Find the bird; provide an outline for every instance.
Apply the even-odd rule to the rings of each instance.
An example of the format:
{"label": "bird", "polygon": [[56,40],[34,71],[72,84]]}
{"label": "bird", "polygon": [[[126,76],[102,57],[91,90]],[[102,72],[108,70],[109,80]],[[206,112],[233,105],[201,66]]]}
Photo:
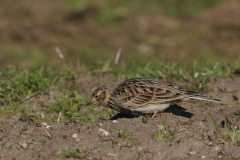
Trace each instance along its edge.
{"label": "bird", "polygon": [[140,78],[134,78],[126,80],[121,83],[117,85],[110,85],[102,86],[93,91],[90,101],[85,105],[87,106],[93,104],[101,105],[112,109],[124,114],[135,116],[146,114],[153,114],[154,117],[158,112],[162,112],[173,104],[183,101],[188,100],[202,100],[214,102],[220,102],[221,100],[209,97],[200,93],[188,90],[183,89],[176,86],[158,81],[153,79],[138,77]]}

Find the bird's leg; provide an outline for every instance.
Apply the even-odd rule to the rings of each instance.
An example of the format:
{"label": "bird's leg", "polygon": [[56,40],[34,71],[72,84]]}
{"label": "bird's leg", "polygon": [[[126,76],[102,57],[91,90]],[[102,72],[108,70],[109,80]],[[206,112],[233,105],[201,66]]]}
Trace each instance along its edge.
{"label": "bird's leg", "polygon": [[163,111],[160,112],[160,118],[162,115]]}
{"label": "bird's leg", "polygon": [[158,111],[154,111],[152,117],[156,117],[157,113],[158,113]]}

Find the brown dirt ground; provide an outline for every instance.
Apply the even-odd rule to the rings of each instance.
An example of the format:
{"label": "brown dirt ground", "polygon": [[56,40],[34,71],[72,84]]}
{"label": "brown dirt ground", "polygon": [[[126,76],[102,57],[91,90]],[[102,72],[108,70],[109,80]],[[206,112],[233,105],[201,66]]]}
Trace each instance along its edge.
{"label": "brown dirt ground", "polygon": [[[48,124],[34,125],[28,125],[23,116],[19,115],[9,115],[0,118],[0,136],[2,140],[0,156],[1,159],[64,159],[62,152],[70,152],[75,154],[75,158],[92,159],[192,159],[235,158],[240,157],[239,147],[240,142],[236,137],[233,141],[229,138],[225,138],[224,142],[220,143],[217,135],[220,133],[224,136],[231,132],[231,126],[236,127],[236,132],[239,132],[240,124],[239,122],[240,118],[239,110],[240,111],[239,99],[233,97],[239,90],[239,78],[231,79],[230,78],[217,80],[208,85],[209,94],[211,91],[218,98],[222,99],[223,104],[216,104],[200,102],[197,107],[194,103],[188,102],[183,102],[170,108],[169,109],[153,118],[143,117],[127,117],[121,114],[118,114],[110,120],[97,120],[91,123],[78,122],[80,123],[53,122]],[[24,106],[38,111],[44,111],[40,104],[35,105],[36,101],[47,103],[54,103],[52,97],[61,97],[62,93],[55,89],[51,89],[48,94],[41,94],[31,98],[26,102]],[[166,133],[162,141],[157,141],[156,136],[160,128],[162,133]],[[89,82],[95,83],[95,78],[90,76],[83,75],[83,77],[87,77]],[[78,91],[83,92],[86,91],[82,85]],[[103,136],[103,130],[108,131],[108,136]],[[112,76],[110,75],[101,75],[102,80],[106,77]],[[226,128],[222,127],[226,119]],[[215,119],[218,130],[213,123]],[[123,133],[130,134],[124,138]],[[81,83],[80,78],[75,81]],[[225,101],[227,103],[233,105],[224,105]],[[115,77],[113,77],[112,81],[116,81]],[[27,147],[23,148],[25,142]],[[75,159],[70,156],[69,159]],[[96,86],[100,82],[96,82]],[[167,121],[162,124],[165,119]]]}

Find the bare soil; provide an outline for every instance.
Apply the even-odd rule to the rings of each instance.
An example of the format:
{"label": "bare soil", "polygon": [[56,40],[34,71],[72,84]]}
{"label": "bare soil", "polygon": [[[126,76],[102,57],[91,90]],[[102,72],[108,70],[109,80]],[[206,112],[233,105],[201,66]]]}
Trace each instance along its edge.
{"label": "bare soil", "polygon": [[[26,115],[8,115],[0,118],[0,135],[2,142],[0,155],[1,159],[62,159],[66,158],[73,159],[156,159],[201,159],[240,158],[239,148],[240,144],[239,136],[233,137],[233,126],[236,133],[240,131],[240,110],[239,99],[234,98],[239,86],[239,78],[233,79],[221,79],[208,84],[209,93],[213,92],[216,97],[222,99],[223,103],[217,104],[201,102],[196,105],[191,102],[183,102],[171,107],[164,112],[153,118],[148,116],[136,117],[131,117],[121,114],[117,114],[111,119],[107,120],[99,119],[94,122],[88,123],[80,122],[76,123],[60,122],[43,123],[38,125],[32,125],[28,123],[30,116]],[[28,99],[24,106],[37,111],[45,111],[41,106],[33,103],[39,101],[46,103],[54,103],[52,97],[61,97],[62,93],[53,88],[49,95],[38,95]],[[88,83],[96,81],[93,77],[84,75],[88,79]],[[164,135],[160,141],[157,140],[157,135],[159,132]],[[82,86],[79,91],[83,92],[87,90]],[[224,102],[230,102],[234,105],[225,105]],[[220,134],[223,138],[222,142],[219,136]],[[100,76],[103,80],[105,76]],[[226,86],[226,90],[222,89]],[[105,84],[110,82],[105,81]],[[233,101],[230,101],[231,97]]]}

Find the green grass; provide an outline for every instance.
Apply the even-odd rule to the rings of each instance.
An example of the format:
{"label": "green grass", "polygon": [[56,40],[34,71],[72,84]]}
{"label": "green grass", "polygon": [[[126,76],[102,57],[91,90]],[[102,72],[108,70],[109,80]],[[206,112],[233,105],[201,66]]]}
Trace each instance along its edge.
{"label": "green grass", "polygon": [[[108,108],[100,109],[99,110],[99,106],[94,105],[90,106],[85,106],[88,99],[90,98],[84,98],[79,94],[75,91],[67,91],[64,96],[60,99],[55,99],[56,103],[52,105],[47,105],[46,103],[46,106],[50,109],[48,113],[52,113],[54,112],[58,113],[61,112],[62,114],[61,120],[64,121],[72,121],[87,122],[91,122],[96,121],[101,118],[104,119],[108,119],[112,117],[112,110]],[[89,96],[90,95],[86,96],[89,97]]]}
{"label": "green grass", "polygon": [[1,76],[0,85],[1,85],[0,92],[0,96],[4,101],[3,106],[5,106],[15,102],[20,103],[24,101],[38,93],[43,91],[47,89],[51,86],[58,80],[58,76],[53,76],[49,73],[45,71],[42,69],[35,71],[30,72],[27,70],[21,71],[17,71],[19,70],[13,68],[9,68],[5,70],[4,70]]}
{"label": "green grass", "polygon": [[81,150],[76,150],[78,151],[73,150],[69,150],[71,149],[67,150],[61,151],[57,153],[57,156],[64,158],[72,158],[81,159],[85,159],[86,157],[87,156],[83,155],[83,151]]}
{"label": "green grass", "polygon": [[45,143],[48,142],[44,139],[41,139],[40,141],[41,143]]}
{"label": "green grass", "polygon": [[167,133],[166,128],[167,127],[163,125],[169,118],[164,119],[166,120],[162,120],[164,121],[160,124],[158,132],[156,136],[156,139],[159,141],[166,140],[165,134],[166,136]]}
{"label": "green grass", "polygon": [[127,133],[126,129],[122,129],[120,128],[118,129],[117,130],[117,135],[118,137],[123,139],[123,141],[127,141],[125,140],[133,141],[138,139],[133,138],[134,133],[133,132]]}
{"label": "green grass", "polygon": [[49,90],[51,86],[57,86],[60,79],[64,81],[65,79],[69,79],[69,76],[66,74],[67,70],[60,72],[49,71],[44,68],[42,68],[34,70],[23,70],[21,71],[16,68],[8,68],[4,70],[0,76],[0,103],[2,104],[1,113],[1,114],[12,113],[20,113],[18,112],[24,113],[26,109],[18,106],[22,104],[22,103],[39,94],[49,94]]}
{"label": "green grass", "polygon": [[1,140],[0,149],[4,149],[5,148],[5,144],[3,140],[6,136],[2,136],[0,139]]}
{"label": "green grass", "polygon": [[27,127],[27,125],[23,126],[23,127],[19,129],[19,133],[22,135],[28,130]]}
{"label": "green grass", "polygon": [[[216,121],[213,116],[210,115],[213,121],[213,123],[215,127],[216,131],[215,132],[216,139],[215,137],[217,143],[223,143],[221,144],[227,143],[228,139],[229,140],[234,143],[235,141],[238,144],[240,141],[240,131],[235,129],[235,127],[232,123],[231,125],[227,124],[227,119],[224,120],[224,125],[222,127],[217,124]],[[227,133],[225,134],[222,133],[220,128],[225,128],[227,129]]]}
{"label": "green grass", "polygon": [[86,156],[92,152],[91,150],[84,150],[82,146],[81,146],[75,150],[71,149],[64,150],[58,151],[56,155],[59,157],[65,158],[69,158],[82,159],[86,159]]}
{"label": "green grass", "polygon": [[109,130],[109,132],[114,132],[112,133],[116,136],[114,136],[117,140],[112,141],[111,146],[114,143],[118,144],[118,139],[122,140],[124,142],[121,142],[120,151],[121,151],[123,147],[132,148],[138,141],[138,139],[134,137],[134,132],[130,130],[131,131],[127,131],[127,130],[125,127],[124,130],[121,126],[121,124],[119,128],[118,126],[118,128]]}

